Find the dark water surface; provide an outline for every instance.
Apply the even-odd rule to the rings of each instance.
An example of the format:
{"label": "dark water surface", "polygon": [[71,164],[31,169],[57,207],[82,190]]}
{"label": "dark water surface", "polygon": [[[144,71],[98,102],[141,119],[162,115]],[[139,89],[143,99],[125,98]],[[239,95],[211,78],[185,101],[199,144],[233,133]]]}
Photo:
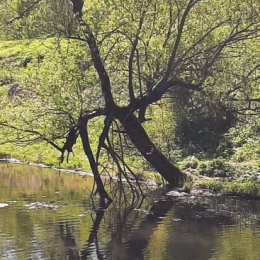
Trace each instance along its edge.
{"label": "dark water surface", "polygon": [[98,203],[89,199],[94,180],[90,177],[84,177],[36,167],[12,164],[0,162],[0,260],[25,260],[29,259],[38,260],[49,259],[53,260],[102,259],[133,260],[138,259],[163,260],[260,260],[260,202],[235,198],[211,197],[183,197],[159,196],[157,192],[151,192],[144,201],[134,201],[134,205],[123,203],[123,200],[117,199],[105,210],[98,209]]}

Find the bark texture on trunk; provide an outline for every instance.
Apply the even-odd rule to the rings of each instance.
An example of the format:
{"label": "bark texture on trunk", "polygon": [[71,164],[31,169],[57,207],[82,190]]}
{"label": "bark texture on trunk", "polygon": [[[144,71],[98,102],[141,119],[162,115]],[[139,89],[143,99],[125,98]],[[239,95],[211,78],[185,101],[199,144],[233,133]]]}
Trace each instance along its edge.
{"label": "bark texture on trunk", "polygon": [[130,114],[126,115],[123,112],[119,119],[124,127],[127,134],[135,146],[140,152],[144,158],[148,161],[172,187],[176,187],[182,184],[186,176],[175,166],[159,151],[155,145],[150,139],[145,130],[137,118],[134,114]]}

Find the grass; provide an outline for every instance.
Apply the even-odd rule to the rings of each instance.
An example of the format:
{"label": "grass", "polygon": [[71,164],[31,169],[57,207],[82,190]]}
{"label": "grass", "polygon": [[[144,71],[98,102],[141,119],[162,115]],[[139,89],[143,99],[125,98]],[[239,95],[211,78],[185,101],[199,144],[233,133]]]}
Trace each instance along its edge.
{"label": "grass", "polygon": [[59,159],[61,155],[59,151],[48,145],[44,143],[37,143],[39,144],[34,144],[26,146],[18,146],[14,144],[10,144],[0,145],[0,158],[15,158],[25,162],[43,163],[47,165],[70,169],[76,169],[81,168],[87,171],[90,169],[88,162],[81,148],[80,142],[75,145],[74,151],[75,157],[71,153],[68,163],[65,159],[64,163],[60,164]]}
{"label": "grass", "polygon": [[206,189],[226,195],[233,195],[246,197],[255,198],[260,198],[260,184],[255,182],[249,182],[251,181],[246,182],[232,181],[231,182],[219,179],[203,179],[196,181],[195,185],[199,188],[204,189]]}

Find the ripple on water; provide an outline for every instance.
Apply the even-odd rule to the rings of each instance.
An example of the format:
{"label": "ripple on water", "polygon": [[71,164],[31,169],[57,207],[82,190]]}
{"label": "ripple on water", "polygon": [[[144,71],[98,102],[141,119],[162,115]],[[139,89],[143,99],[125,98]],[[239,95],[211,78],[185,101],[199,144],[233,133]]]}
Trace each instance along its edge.
{"label": "ripple on water", "polygon": [[211,256],[210,260],[235,260],[239,259],[252,260],[260,260],[260,226],[258,225],[251,226],[247,226],[242,223],[237,223],[236,225],[230,226],[222,226],[218,238],[216,242],[216,246],[212,252],[212,256]]}

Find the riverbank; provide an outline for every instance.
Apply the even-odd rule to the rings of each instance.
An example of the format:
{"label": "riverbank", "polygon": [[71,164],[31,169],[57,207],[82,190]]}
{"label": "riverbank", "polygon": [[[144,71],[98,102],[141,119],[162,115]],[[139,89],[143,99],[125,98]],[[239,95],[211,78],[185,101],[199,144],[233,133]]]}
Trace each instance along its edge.
{"label": "riverbank", "polygon": [[260,167],[258,163],[254,161],[241,163],[228,162],[224,160],[216,159],[212,160],[200,162],[195,166],[183,169],[182,169],[187,175],[187,179],[184,188],[189,189],[206,189],[213,192],[218,193],[222,195],[228,195],[246,197],[250,198],[259,199],[260,197]]}
{"label": "riverbank", "polygon": [[[85,170],[87,169],[77,168],[71,168],[59,167],[42,163],[23,161],[13,158],[1,157],[1,153],[0,155],[0,162],[7,162],[13,164],[32,166],[42,168],[47,168],[52,170],[66,173],[71,174],[76,174],[83,177],[88,176],[92,177],[94,176],[92,172]],[[157,175],[157,173],[153,172],[152,174],[151,172],[146,174],[146,178],[137,176],[139,183],[151,187],[149,188],[154,188],[160,186],[156,181],[156,177],[153,178],[153,175]],[[105,179],[114,180],[118,180],[118,177],[113,173],[109,175],[107,174],[102,174],[102,178]],[[121,178],[122,182],[128,183],[127,182],[126,178]],[[134,182],[136,180],[134,179],[129,179],[130,182]]]}
{"label": "riverbank", "polygon": [[[201,166],[198,165],[196,168],[190,168],[182,169],[187,176],[186,180],[183,186],[177,190],[188,195],[196,196],[197,195],[207,194],[243,197],[253,199],[260,199],[260,171],[259,167],[252,164],[240,164],[238,165],[233,165],[232,171],[228,168],[224,169],[229,173],[229,177],[208,177],[206,172],[201,172]],[[93,176],[92,172],[79,168],[71,168],[59,167],[42,163],[22,161],[14,158],[8,158],[1,156],[0,161],[6,161],[15,164],[22,164],[44,168],[48,168],[62,172],[81,175],[79,176]],[[147,185],[152,188],[164,185],[164,184],[159,174],[155,172],[147,172],[137,177],[141,183]],[[103,174],[103,178],[107,179],[112,177],[112,179],[117,180],[117,175],[108,176]]]}

